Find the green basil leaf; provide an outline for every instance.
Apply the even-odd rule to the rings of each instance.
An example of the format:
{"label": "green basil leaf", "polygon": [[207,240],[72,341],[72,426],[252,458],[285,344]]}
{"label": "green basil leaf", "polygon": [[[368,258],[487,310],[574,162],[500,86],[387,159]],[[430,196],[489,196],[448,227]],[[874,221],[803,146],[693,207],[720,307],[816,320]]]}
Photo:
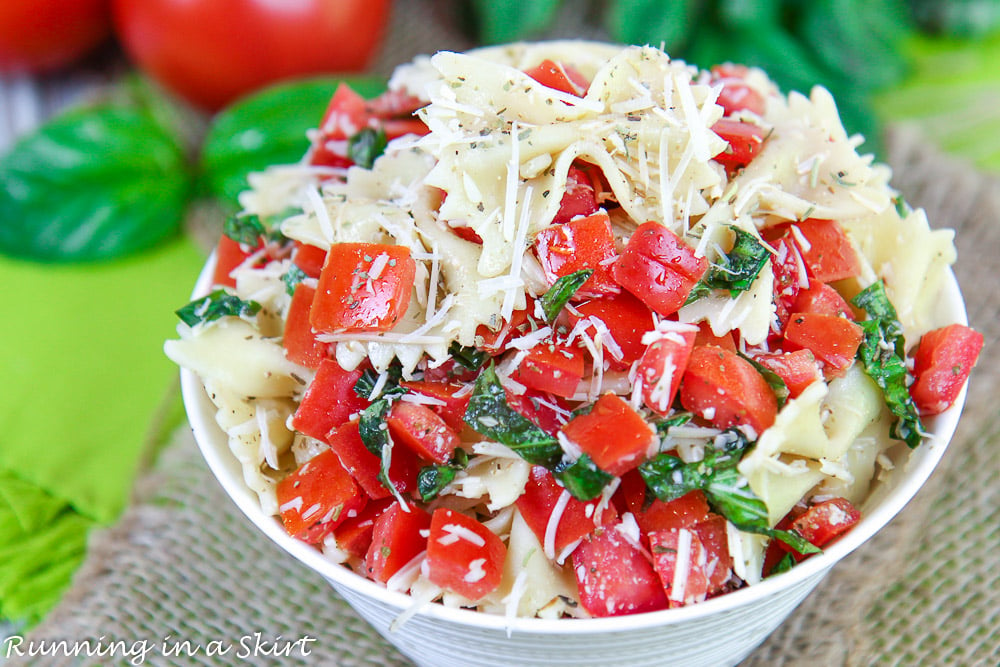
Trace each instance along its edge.
{"label": "green basil leaf", "polygon": [[786,553],[771,570],[767,576],[769,577],[789,571],[797,563],[791,553]]}
{"label": "green basil leaf", "polygon": [[293,295],[298,284],[309,277],[298,265],[292,264],[287,272],[281,276],[286,287],[286,291],[289,295]]}
{"label": "green basil leaf", "polygon": [[648,488],[656,497],[665,502],[669,502],[681,497],[694,490],[702,490],[707,484],[707,478],[698,465],[685,463],[679,458],[673,455],[665,453],[661,453],[639,465],[638,469]]}
{"label": "green basil leaf", "polygon": [[182,150],[176,139],[146,112],[128,108],[99,107],[77,110],[60,115],[20,141],[0,163],[0,251],[13,256],[45,261],[94,261],[119,257],[149,247],[178,232],[192,186]]}
{"label": "green basil leaf", "polygon": [[546,321],[551,324],[555,321],[559,314],[572,297],[580,288],[594,273],[594,269],[582,269],[561,277],[556,280],[547,292],[540,297],[543,313]]}
{"label": "green basil leaf", "polygon": [[231,239],[245,245],[252,247],[256,247],[261,237],[265,235],[267,231],[263,223],[257,215],[240,215],[236,214],[229,217],[225,222],[223,228],[223,233]]}
{"label": "green basil leaf", "polygon": [[386,422],[386,417],[391,406],[391,402],[384,397],[375,401],[361,412],[359,416],[359,434],[366,448],[373,454],[381,458],[385,450],[391,447],[391,443]]}
{"label": "green basil leaf", "polygon": [[[399,385],[402,375],[402,368],[397,362],[387,368],[387,380],[376,398],[401,395],[407,393],[407,389]],[[380,374],[373,369],[367,367],[353,387],[356,395],[362,398],[369,399],[375,390]]]}
{"label": "green basil leaf", "polygon": [[561,4],[560,0],[534,0],[527,2],[520,0],[473,0],[472,5],[480,40],[487,44],[496,44],[524,40],[539,36],[553,21]]}
{"label": "green basil leaf", "polygon": [[429,502],[438,496],[443,489],[454,480],[457,473],[456,467],[448,465],[432,465],[421,468],[417,477],[417,485],[419,494],[424,502]]}
{"label": "green basil leaf", "polygon": [[762,365],[752,358],[738,351],[738,355],[750,363],[765,380],[777,399],[778,409],[784,406],[790,396],[790,392],[784,380],[776,373],[772,370]]}
{"label": "green basil leaf", "polygon": [[261,310],[261,304],[253,300],[246,301],[219,288],[203,298],[195,300],[174,312],[184,323],[192,327],[214,321],[224,317],[235,317],[248,318],[253,316]]}
{"label": "green basil leaf", "polygon": [[554,477],[562,483],[572,497],[582,501],[588,501],[600,495],[605,486],[613,479],[612,475],[598,468],[589,455],[583,454],[573,462],[564,459],[553,471]]}
{"label": "green basil leaf", "polygon": [[654,426],[658,436],[662,439],[668,436],[671,428],[677,426],[682,426],[690,422],[694,415],[689,412],[680,412],[656,422]]}
{"label": "green basil leaf", "polygon": [[287,164],[299,162],[309,147],[308,131],[317,127],[338,84],[343,81],[363,96],[370,97],[381,93],[385,87],[384,79],[359,77],[346,79],[321,78],[270,87],[231,106],[215,117],[203,144],[200,166],[207,193],[224,199],[236,206],[238,194],[248,188],[247,175],[276,164]]}
{"label": "green basil leaf", "polygon": [[751,233],[734,226],[730,226],[736,236],[732,249],[720,258],[718,262],[711,265],[703,277],[695,284],[685,303],[691,303],[717,289],[727,289],[733,297],[740,293],[749,289],[770,257],[770,253],[757,237]]}
{"label": "green basil leaf", "polygon": [[477,378],[464,418],[465,423],[482,435],[510,448],[530,463],[551,468],[561,460],[563,452],[556,438],[543,430],[515,410],[507,403],[505,392],[491,363]]}
{"label": "green basil leaf", "polygon": [[380,128],[364,128],[349,139],[347,152],[349,157],[356,165],[366,169],[371,169],[376,159],[383,154],[387,144],[386,132]]}
{"label": "green basil leaf", "polygon": [[469,370],[479,370],[486,362],[490,357],[488,352],[473,347],[460,345],[457,341],[450,343],[448,351],[452,358],[460,365]]}

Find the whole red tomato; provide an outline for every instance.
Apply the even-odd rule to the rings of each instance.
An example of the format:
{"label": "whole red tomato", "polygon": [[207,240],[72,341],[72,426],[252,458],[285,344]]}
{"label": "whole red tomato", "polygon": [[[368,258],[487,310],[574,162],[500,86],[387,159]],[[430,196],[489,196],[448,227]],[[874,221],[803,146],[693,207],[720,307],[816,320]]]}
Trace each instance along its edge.
{"label": "whole red tomato", "polygon": [[215,111],[240,96],[276,81],[306,75],[363,70],[380,42],[389,12],[390,0],[113,0],[113,14],[117,33],[127,53],[139,67],[170,90],[199,107]]}
{"label": "whole red tomato", "polygon": [[0,0],[0,72],[43,72],[66,65],[95,47],[109,34],[111,26],[109,0]]}

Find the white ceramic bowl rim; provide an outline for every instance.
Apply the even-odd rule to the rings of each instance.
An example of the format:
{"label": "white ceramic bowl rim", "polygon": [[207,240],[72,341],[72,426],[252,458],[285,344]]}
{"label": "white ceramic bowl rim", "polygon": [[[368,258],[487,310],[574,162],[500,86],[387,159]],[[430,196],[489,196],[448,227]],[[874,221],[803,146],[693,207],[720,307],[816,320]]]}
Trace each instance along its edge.
{"label": "white ceramic bowl rim", "polygon": [[[514,618],[428,603],[419,610],[420,615],[462,625],[524,633],[570,635],[620,631],[681,623],[748,605],[827,569],[863,544],[897,515],[927,480],[941,459],[956,428],[966,397],[967,385],[953,406],[938,416],[923,420],[931,436],[912,452],[906,464],[905,475],[851,531],[823,553],[806,560],[785,573],[698,604],[672,609],[616,617],[581,619],[558,619]],[[411,607],[414,601],[409,595],[393,591],[323,557],[318,550],[289,536],[275,517],[264,514],[254,493],[244,484],[239,465],[229,449],[225,435],[215,421],[215,410],[199,378],[192,372],[182,368],[181,377],[183,398],[197,443],[209,467],[226,492],[249,519],[282,549],[327,579],[403,611]],[[953,272],[949,269],[943,287],[938,312],[941,321],[967,324],[967,316],[961,293]],[[209,292],[215,261],[214,254],[206,264],[193,291],[194,298]]]}

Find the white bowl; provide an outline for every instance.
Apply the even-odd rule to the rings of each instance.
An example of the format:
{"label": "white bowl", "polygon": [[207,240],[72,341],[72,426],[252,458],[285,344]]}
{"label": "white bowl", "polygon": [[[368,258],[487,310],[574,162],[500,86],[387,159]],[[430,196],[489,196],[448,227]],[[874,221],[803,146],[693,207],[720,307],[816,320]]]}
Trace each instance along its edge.
{"label": "white bowl", "polygon": [[[239,463],[229,450],[227,438],[214,419],[216,411],[198,377],[188,370],[181,370],[182,391],[187,413],[198,445],[212,472],[243,513],[270,539],[309,568],[321,574],[345,600],[383,636],[420,667],[464,667],[495,665],[541,666],[630,665],[730,665],[738,663],[762,642],[797,606],[837,562],[859,547],[890,521],[918,491],[939,463],[955,430],[967,394],[964,387],[953,408],[924,422],[931,436],[912,453],[905,466],[896,467],[891,478],[880,486],[862,508],[864,517],[841,541],[783,574],[717,598],[687,607],[611,618],[551,620],[506,617],[428,604],[397,628],[389,629],[394,620],[413,605],[410,596],[388,589],[322,557],[316,549],[287,535],[278,519],[263,513],[255,494],[245,485]],[[968,323],[963,299],[954,275],[949,269],[939,306],[938,321]],[[215,259],[209,260],[193,292],[197,297],[208,293]]]}

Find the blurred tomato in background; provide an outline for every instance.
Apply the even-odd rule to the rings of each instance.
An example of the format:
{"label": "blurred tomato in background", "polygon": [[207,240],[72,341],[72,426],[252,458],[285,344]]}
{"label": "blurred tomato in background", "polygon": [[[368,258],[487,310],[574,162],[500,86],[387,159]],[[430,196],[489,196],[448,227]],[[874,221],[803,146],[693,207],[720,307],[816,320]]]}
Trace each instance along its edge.
{"label": "blurred tomato in background", "polygon": [[109,0],[0,0],[0,73],[38,73],[50,71],[69,64],[93,49],[109,35],[111,26]]}
{"label": "blurred tomato in background", "polygon": [[285,79],[320,73],[357,72],[367,67],[379,44],[388,20],[390,0],[112,0],[116,32],[127,54],[139,67],[171,91],[202,109],[215,111],[235,99],[265,85]]}

